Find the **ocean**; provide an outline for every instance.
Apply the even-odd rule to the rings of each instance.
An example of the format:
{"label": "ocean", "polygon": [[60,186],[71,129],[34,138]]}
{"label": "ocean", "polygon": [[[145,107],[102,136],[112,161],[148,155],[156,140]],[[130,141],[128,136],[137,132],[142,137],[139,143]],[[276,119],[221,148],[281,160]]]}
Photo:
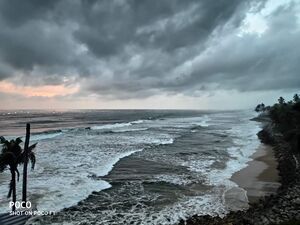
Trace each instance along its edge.
{"label": "ocean", "polygon": [[[46,224],[175,224],[180,220],[196,214],[223,215],[229,212],[224,202],[224,192],[238,185],[229,179],[233,174],[245,167],[260,143],[256,135],[260,128],[260,123],[249,120],[256,115],[251,111],[196,111],[174,110],[87,110],[65,111],[7,111],[0,111],[0,136],[11,138],[21,136],[24,140],[26,122],[31,122],[31,143],[39,142],[35,151],[37,160],[35,170],[29,170],[28,183],[29,200],[40,210],[63,211],[55,216],[44,217]],[[6,171],[0,175],[0,212],[8,212],[8,201],[7,196],[10,173]],[[21,198],[21,182],[18,182],[18,199]]]}

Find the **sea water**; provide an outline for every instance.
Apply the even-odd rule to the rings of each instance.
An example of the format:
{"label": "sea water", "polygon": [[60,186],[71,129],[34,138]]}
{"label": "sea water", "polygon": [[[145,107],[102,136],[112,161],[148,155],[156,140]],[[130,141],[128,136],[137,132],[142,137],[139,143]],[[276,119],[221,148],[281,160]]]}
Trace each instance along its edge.
{"label": "sea water", "polygon": [[[249,120],[255,115],[250,111],[221,111],[139,110],[82,110],[79,111],[0,111],[0,134],[8,139],[24,135],[26,121],[30,122],[32,128],[31,143],[39,142],[35,151],[37,160],[35,170],[29,170],[28,181],[28,197],[39,210],[57,211],[76,205],[81,200],[81,205],[70,210],[66,209],[56,216],[47,218],[47,223],[74,224],[97,222],[101,224],[174,224],[180,220],[196,214],[225,215],[227,211],[224,201],[224,192],[238,185],[229,180],[232,174],[244,168],[259,144],[256,134],[259,130],[259,123]],[[7,195],[11,174],[7,171],[0,175],[0,212],[9,211]],[[21,182],[18,182],[18,198],[21,198]]]}

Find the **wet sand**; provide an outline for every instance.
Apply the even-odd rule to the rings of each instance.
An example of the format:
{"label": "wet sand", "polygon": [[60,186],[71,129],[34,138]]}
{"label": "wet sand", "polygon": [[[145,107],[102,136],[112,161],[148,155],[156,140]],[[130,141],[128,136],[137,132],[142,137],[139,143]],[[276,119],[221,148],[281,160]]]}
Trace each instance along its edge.
{"label": "wet sand", "polygon": [[231,178],[231,180],[238,184],[240,188],[242,188],[246,191],[249,202],[250,203],[256,202],[260,197],[266,196],[275,193],[280,185],[279,181],[279,177],[277,167],[277,162],[274,156],[274,151],[273,153],[272,147],[265,145],[261,144],[255,153],[250,157],[254,159],[249,162],[247,167],[235,173]]}

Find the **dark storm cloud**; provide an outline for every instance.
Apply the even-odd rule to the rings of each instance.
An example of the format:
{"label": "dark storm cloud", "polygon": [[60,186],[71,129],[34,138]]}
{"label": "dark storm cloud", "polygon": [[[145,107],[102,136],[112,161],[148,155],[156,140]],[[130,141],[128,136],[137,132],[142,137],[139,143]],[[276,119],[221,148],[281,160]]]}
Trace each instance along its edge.
{"label": "dark storm cloud", "polygon": [[299,77],[300,65],[298,62],[300,55],[300,49],[297,47],[300,36],[300,27],[294,6],[294,3],[288,7],[279,9],[272,15],[268,18],[270,23],[268,29],[261,37],[256,35],[246,35],[242,38],[230,35],[222,37],[222,44],[216,47],[214,53],[201,60],[195,60],[195,65],[189,79],[185,80],[188,84],[192,84],[200,80],[207,82],[214,82],[218,81],[222,85],[229,88],[234,88],[242,91],[263,90],[298,88],[300,87],[300,75]]}
{"label": "dark storm cloud", "polygon": [[2,43],[0,46],[1,55],[5,61],[15,68],[21,68],[27,70],[33,70],[34,65],[45,66],[51,66],[59,64],[65,65],[68,64],[68,57],[66,53],[72,50],[70,45],[68,41],[65,37],[63,33],[57,32],[48,31],[43,27],[49,25],[46,23],[36,21],[31,23],[30,23],[16,29],[8,27],[2,26],[2,29],[0,31],[0,39]]}
{"label": "dark storm cloud", "polygon": [[2,19],[4,19],[7,24],[11,26],[19,26],[25,23],[35,20],[39,20],[45,17],[50,16],[51,16],[51,11],[54,7],[58,0],[41,0],[43,1],[37,0],[22,1],[16,0],[2,0],[0,3],[0,12]]}
{"label": "dark storm cloud", "polygon": [[236,12],[237,8],[241,5],[239,0],[229,1],[176,1],[172,0],[156,1],[130,0],[132,1],[102,1],[96,1],[84,4],[83,11],[83,22],[79,28],[75,33],[76,38],[87,45],[91,52],[100,57],[110,56],[124,50],[125,45],[132,44],[142,46],[148,48],[159,48],[165,51],[174,51],[181,47],[185,48],[191,45],[198,43],[212,33],[212,30],[226,22]]}
{"label": "dark storm cloud", "polygon": [[27,85],[79,83],[81,87],[79,95],[96,94],[113,98],[131,98],[151,96],[155,94],[179,92],[191,95],[195,92],[209,90],[213,88],[224,89],[236,89],[242,91],[284,89],[300,87],[299,65],[300,51],[296,46],[300,36],[296,15],[295,4],[278,10],[267,18],[269,29],[260,37],[254,34],[245,34],[241,37],[235,35],[247,12],[261,9],[264,5],[264,1],[254,0],[242,1],[238,0],[224,1],[215,1],[207,0],[197,1],[167,0],[163,1],[129,0],[107,0],[101,1],[93,0],[58,0],[52,1],[29,0],[25,1],[3,0],[0,4],[0,80],[8,78]]}

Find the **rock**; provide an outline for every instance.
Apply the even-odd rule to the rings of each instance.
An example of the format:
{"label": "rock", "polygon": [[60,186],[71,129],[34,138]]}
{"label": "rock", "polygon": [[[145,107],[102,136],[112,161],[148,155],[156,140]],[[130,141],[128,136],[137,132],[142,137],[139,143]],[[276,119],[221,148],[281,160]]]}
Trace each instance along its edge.
{"label": "rock", "polygon": [[300,198],[296,198],[298,199],[294,199],[293,202],[292,200],[293,204],[300,205]]}

